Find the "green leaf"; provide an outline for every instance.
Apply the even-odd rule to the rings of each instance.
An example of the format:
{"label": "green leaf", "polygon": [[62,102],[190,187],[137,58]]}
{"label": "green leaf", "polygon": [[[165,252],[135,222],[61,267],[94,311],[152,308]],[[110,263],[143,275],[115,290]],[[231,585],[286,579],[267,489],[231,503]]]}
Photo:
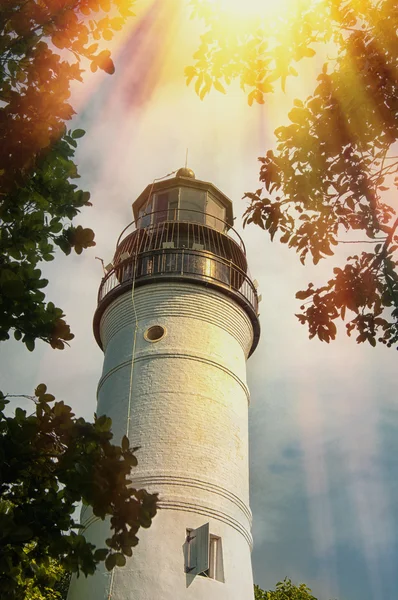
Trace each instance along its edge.
{"label": "green leaf", "polygon": [[125,566],[126,562],[126,557],[121,553],[117,553],[114,555],[116,558],[116,566],[121,567]]}
{"label": "green leaf", "polygon": [[41,289],[48,286],[49,281],[46,279],[42,279],[36,282],[36,288]]}
{"label": "green leaf", "polygon": [[129,448],[129,440],[127,436],[125,434],[122,439],[121,446],[123,451],[127,451]]}
{"label": "green leaf", "polygon": [[101,432],[105,432],[110,430],[112,425],[112,421],[111,418],[110,418],[105,415],[101,415],[96,421],[95,426],[97,430]]}
{"label": "green leaf", "polygon": [[50,228],[53,233],[59,233],[62,231],[63,227],[62,223],[58,222],[56,222],[51,224],[50,223]]}
{"label": "green leaf", "polygon": [[55,396],[51,394],[47,394],[47,393],[40,397],[40,401],[49,403],[55,400]]}
{"label": "green leaf", "polygon": [[293,123],[302,124],[305,122],[306,116],[305,112],[306,111],[301,108],[295,107],[288,113],[288,117]]}
{"label": "green leaf", "polygon": [[18,423],[26,418],[26,411],[22,409],[19,407],[17,407],[15,411],[15,417],[17,421]]}
{"label": "green leaf", "polygon": [[151,524],[151,519],[149,515],[147,513],[141,512],[141,514],[139,516],[139,521],[140,525],[144,528],[149,528]]}
{"label": "green leaf", "polygon": [[295,296],[296,296],[297,299],[302,300],[306,299],[315,293],[314,292],[314,291],[309,289],[308,290],[302,291],[298,291]]}
{"label": "green leaf", "polygon": [[86,204],[89,202],[91,194],[87,191],[84,191],[82,195],[82,201],[85,205]]}
{"label": "green leaf", "polygon": [[215,89],[220,92],[224,94],[226,94],[226,91],[222,84],[221,84],[219,80],[214,80],[213,83]]}
{"label": "green leaf", "polygon": [[42,383],[38,385],[35,390],[35,396],[40,396],[46,393],[47,389],[47,386],[43,383]]}
{"label": "green leaf", "polygon": [[33,338],[31,337],[25,336],[24,342],[27,349],[31,352],[35,349],[35,342]]}
{"label": "green leaf", "polygon": [[85,130],[81,129],[77,129],[72,132],[72,137],[73,139],[77,139],[83,137],[85,134],[86,133]]}
{"label": "green leaf", "polygon": [[116,560],[117,562],[116,555],[117,554],[109,554],[106,558],[105,562],[105,566],[108,571],[111,571],[116,565]]}
{"label": "green leaf", "polygon": [[105,548],[103,548],[95,550],[94,554],[94,558],[96,561],[103,562],[106,558],[109,552],[109,550]]}

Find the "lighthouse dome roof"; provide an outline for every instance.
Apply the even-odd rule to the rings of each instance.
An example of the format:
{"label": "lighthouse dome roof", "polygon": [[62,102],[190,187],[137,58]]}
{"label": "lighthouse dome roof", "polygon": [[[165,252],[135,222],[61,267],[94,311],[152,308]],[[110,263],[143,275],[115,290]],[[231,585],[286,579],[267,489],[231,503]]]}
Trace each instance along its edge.
{"label": "lighthouse dome roof", "polygon": [[176,174],[177,177],[183,177],[195,179],[195,174],[193,170],[186,167],[183,167],[178,170]]}

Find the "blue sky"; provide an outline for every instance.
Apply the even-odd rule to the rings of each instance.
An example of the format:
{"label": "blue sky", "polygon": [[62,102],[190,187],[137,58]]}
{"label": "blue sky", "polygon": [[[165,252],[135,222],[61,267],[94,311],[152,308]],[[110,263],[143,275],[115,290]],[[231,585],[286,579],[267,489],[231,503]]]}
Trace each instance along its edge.
{"label": "blue sky", "polygon": [[[250,424],[251,503],[255,544],[253,559],[255,582],[269,590],[285,575],[310,586],[319,600],[391,600],[398,586],[398,408],[396,390],[396,350],[359,346],[341,330],[337,341],[329,345],[308,340],[307,333],[294,316],[299,306],[293,295],[310,281],[322,282],[344,255],[340,255],[317,267],[304,268],[291,250],[270,241],[260,229],[251,226],[243,231],[251,272],[258,281],[263,300],[260,307],[262,334],[259,346],[247,365],[251,391]],[[91,326],[102,269],[96,255],[110,262],[118,234],[132,220],[131,203],[149,182],[184,165],[187,146],[190,164],[199,179],[211,181],[234,201],[236,228],[242,233],[243,193],[258,188],[258,157],[273,144],[272,133],[298,89],[271,98],[265,106],[248,107],[243,91],[233,85],[226,96],[214,92],[201,103],[191,87],[185,87],[183,71],[197,43],[198,25],[176,12],[169,36],[149,36],[145,24],[132,33],[118,59],[114,77],[90,73],[84,86],[74,90],[75,104],[81,109],[75,125],[88,130],[79,147],[78,160],[82,186],[91,190],[94,207],[84,212],[79,222],[96,230],[97,247],[81,256],[61,257],[45,267],[51,281],[47,297],[64,308],[76,337],[70,348],[60,353],[40,344],[32,355],[13,340],[0,347],[3,392],[28,394],[41,380],[47,383],[49,390],[72,405],[76,413],[89,418],[95,410],[96,383],[102,367],[102,354],[94,342]],[[152,13],[156,31],[162,31],[162,13]],[[304,78],[310,84],[316,71],[307,71]]]}

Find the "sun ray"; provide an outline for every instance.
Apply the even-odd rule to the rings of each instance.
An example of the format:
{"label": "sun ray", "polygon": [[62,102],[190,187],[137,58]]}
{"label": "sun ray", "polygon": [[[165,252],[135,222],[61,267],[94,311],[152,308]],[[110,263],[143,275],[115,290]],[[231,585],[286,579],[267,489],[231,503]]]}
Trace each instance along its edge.
{"label": "sun ray", "polygon": [[203,8],[217,13],[228,22],[242,23],[272,19],[287,15],[292,8],[297,4],[297,0],[280,0],[276,2],[273,0],[247,0],[243,2],[240,0],[204,0],[201,4]]}

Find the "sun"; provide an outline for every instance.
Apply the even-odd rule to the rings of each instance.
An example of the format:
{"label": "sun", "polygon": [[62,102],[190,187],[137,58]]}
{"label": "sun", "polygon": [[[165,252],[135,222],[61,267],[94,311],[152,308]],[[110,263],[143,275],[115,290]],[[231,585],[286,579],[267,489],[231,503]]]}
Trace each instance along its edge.
{"label": "sun", "polygon": [[204,0],[203,4],[208,5],[209,9],[228,19],[228,21],[237,22],[257,21],[260,22],[271,19],[276,19],[284,16],[288,14],[290,8],[297,4],[297,0]]}

